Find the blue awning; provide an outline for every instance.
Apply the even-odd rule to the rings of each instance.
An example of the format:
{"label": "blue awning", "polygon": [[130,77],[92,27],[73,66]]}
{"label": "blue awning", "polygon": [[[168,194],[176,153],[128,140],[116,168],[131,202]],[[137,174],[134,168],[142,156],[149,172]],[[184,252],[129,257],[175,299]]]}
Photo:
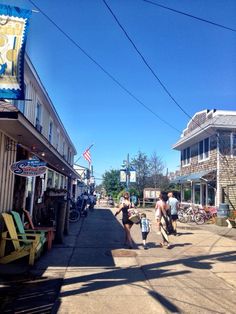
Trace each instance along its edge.
{"label": "blue awning", "polygon": [[185,183],[189,181],[189,182],[194,181],[199,181],[205,176],[206,176],[211,173],[215,172],[215,170],[207,170],[196,173],[192,173],[185,175],[177,177],[169,183],[181,184]]}

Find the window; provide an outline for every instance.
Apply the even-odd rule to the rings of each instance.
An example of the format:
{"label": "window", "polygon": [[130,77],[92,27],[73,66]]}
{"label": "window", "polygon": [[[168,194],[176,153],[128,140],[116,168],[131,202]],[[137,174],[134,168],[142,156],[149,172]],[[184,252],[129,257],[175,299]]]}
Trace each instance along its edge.
{"label": "window", "polygon": [[36,128],[40,133],[42,130],[41,122],[42,116],[41,118],[42,112],[42,107],[40,103],[38,102],[37,101],[36,110]]}
{"label": "window", "polygon": [[60,132],[58,128],[57,131],[57,132],[55,140],[55,147],[58,151],[59,146]]}
{"label": "window", "polygon": [[47,178],[47,187],[51,188],[52,186],[53,188],[54,175],[53,171],[49,170],[48,169]]}
{"label": "window", "polygon": [[199,142],[199,160],[204,160],[208,158],[209,158],[209,138],[207,138]]}
{"label": "window", "polygon": [[182,165],[186,165],[190,164],[190,147],[187,148],[182,151],[182,155],[181,157],[182,161]]}
{"label": "window", "polygon": [[49,125],[49,142],[52,143],[53,131],[53,124],[52,120],[50,120]]}
{"label": "window", "polygon": [[200,204],[200,183],[196,183],[194,186],[194,203],[196,204]]}
{"label": "window", "polygon": [[215,205],[215,191],[214,186],[210,185],[208,185],[208,201],[207,199],[208,205],[212,206]]}
{"label": "window", "polygon": [[59,187],[59,173],[56,172],[55,175],[55,180],[54,187],[58,189]]}
{"label": "window", "polygon": [[236,133],[232,133],[232,155],[235,156],[236,156]]}
{"label": "window", "polygon": [[219,150],[222,155],[230,155],[231,153],[231,134],[228,132],[226,132],[222,133],[224,132],[220,133],[219,138]]}
{"label": "window", "polygon": [[65,142],[63,140],[62,149],[62,155],[64,158],[65,154]]}

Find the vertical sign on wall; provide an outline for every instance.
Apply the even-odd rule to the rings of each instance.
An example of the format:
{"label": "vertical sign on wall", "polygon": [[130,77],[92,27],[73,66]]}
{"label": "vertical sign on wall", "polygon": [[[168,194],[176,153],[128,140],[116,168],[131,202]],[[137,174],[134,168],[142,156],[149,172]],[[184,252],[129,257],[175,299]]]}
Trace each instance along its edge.
{"label": "vertical sign on wall", "polygon": [[0,99],[24,99],[24,58],[26,39],[31,11],[10,6],[6,5],[0,5]]}

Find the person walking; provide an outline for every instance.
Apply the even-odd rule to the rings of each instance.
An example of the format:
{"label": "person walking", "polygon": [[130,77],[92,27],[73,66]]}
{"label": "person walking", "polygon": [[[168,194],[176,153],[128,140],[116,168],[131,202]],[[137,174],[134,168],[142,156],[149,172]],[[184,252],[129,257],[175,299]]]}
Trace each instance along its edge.
{"label": "person walking", "polygon": [[173,235],[176,236],[178,235],[177,230],[177,224],[178,214],[178,210],[180,206],[178,199],[173,196],[173,192],[169,192],[168,195],[168,199],[167,203],[169,207],[168,211],[169,211],[171,219],[173,230]]}
{"label": "person walking", "polygon": [[146,244],[147,237],[150,231],[151,225],[149,218],[148,220],[145,213],[142,213],[141,216],[140,224],[142,236],[143,244],[144,249],[148,249],[147,245]]}
{"label": "person walking", "polygon": [[124,229],[125,235],[125,245],[128,245],[129,249],[132,249],[133,247],[133,240],[132,240],[130,231],[133,225],[133,222],[129,220],[129,215],[128,211],[131,207],[131,203],[129,197],[129,193],[127,192],[125,192],[123,198],[124,196],[124,199],[122,203],[120,205],[118,210],[115,214],[116,217],[122,210],[122,221]]}
{"label": "person walking", "polygon": [[165,198],[164,194],[161,193],[155,207],[155,217],[157,222],[158,228],[159,232],[160,231],[162,238],[162,242],[160,243],[161,247],[171,248],[170,247],[169,239],[168,235],[167,228],[168,223],[167,210],[166,198]]}

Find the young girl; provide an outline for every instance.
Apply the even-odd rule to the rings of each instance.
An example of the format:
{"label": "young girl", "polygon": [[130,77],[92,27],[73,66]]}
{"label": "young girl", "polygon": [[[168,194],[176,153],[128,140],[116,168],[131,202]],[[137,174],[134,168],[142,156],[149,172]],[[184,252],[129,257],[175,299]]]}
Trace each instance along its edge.
{"label": "young girl", "polygon": [[146,242],[147,236],[150,231],[151,225],[150,220],[146,218],[146,214],[144,213],[141,214],[140,228],[141,226],[142,237],[144,249],[148,249],[147,244],[146,246]]}

